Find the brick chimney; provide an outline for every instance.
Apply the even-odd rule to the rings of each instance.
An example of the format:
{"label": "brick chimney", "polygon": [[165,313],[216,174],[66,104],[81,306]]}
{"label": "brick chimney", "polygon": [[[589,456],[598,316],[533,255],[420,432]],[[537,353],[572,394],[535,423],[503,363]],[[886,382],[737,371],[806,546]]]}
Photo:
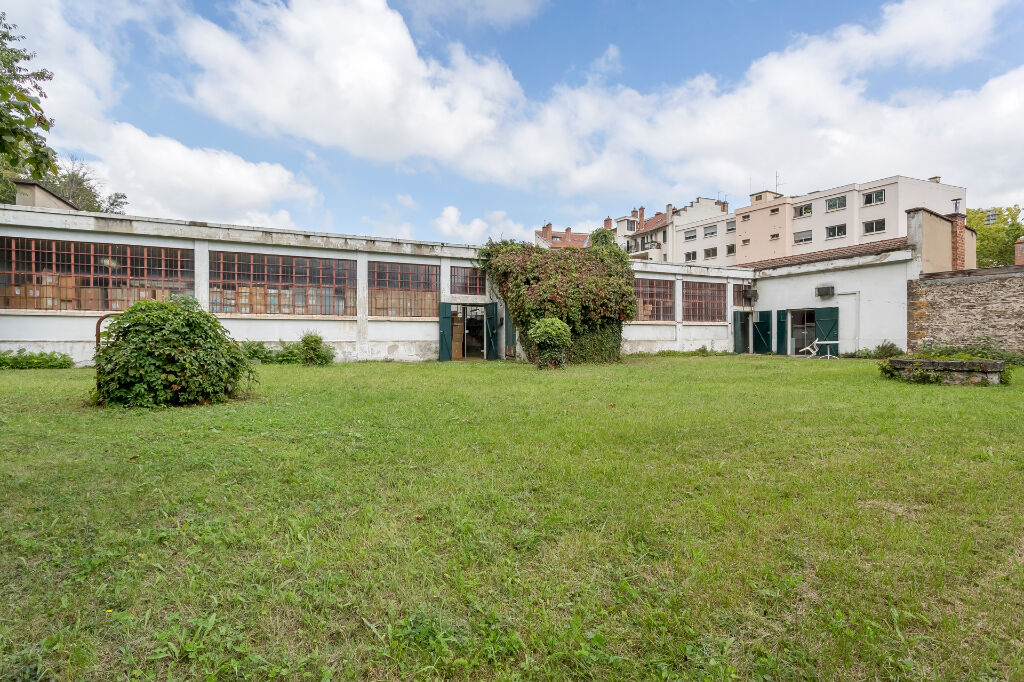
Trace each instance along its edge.
{"label": "brick chimney", "polygon": [[568,237],[570,236],[571,232],[571,227],[566,227],[564,231],[564,234],[566,238],[566,241],[569,241]]}
{"label": "brick chimney", "polygon": [[723,213],[729,213],[729,205],[727,201],[720,200],[716,200],[716,203],[720,208]]}
{"label": "brick chimney", "polygon": [[551,242],[552,232],[552,223],[549,222],[548,224],[544,225],[541,231],[541,235],[546,241]]}
{"label": "brick chimney", "polygon": [[644,221],[645,207],[641,206],[639,209],[638,217],[639,227],[642,229],[644,225]]}
{"label": "brick chimney", "polygon": [[952,270],[963,270],[966,266],[966,215],[962,213],[957,212],[945,215],[953,222],[952,237]]}
{"label": "brick chimney", "polygon": [[613,222],[609,215],[604,221],[604,229],[608,230],[612,230],[613,228]]}
{"label": "brick chimney", "polygon": [[638,212],[636,208],[635,208],[633,209],[632,210],[631,217],[635,219],[638,218]]}
{"label": "brick chimney", "polygon": [[1015,264],[1024,266],[1024,235],[1018,239],[1015,245]]}

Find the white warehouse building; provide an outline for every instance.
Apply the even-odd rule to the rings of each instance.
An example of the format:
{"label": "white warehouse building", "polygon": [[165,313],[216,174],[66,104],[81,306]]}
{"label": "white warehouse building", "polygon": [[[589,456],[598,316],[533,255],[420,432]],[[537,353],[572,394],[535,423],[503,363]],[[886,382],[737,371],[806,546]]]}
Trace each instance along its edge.
{"label": "white warehouse building", "polygon": [[[33,205],[0,205],[0,350],[21,348],[69,353],[79,365],[91,362],[101,319],[139,300],[162,300],[174,294],[194,295],[201,305],[216,315],[237,340],[292,341],[312,329],[338,351],[338,360],[490,360],[515,357],[517,336],[508,314],[475,265],[478,246],[286,230],[81,212],[33,189]],[[732,266],[634,260],[639,314],[623,331],[623,352],[708,349],[793,354],[818,338],[820,354],[853,351],[888,341],[907,347],[907,282],[923,273],[964,268],[974,250],[961,214],[944,216],[922,207],[907,210],[905,236]]]}

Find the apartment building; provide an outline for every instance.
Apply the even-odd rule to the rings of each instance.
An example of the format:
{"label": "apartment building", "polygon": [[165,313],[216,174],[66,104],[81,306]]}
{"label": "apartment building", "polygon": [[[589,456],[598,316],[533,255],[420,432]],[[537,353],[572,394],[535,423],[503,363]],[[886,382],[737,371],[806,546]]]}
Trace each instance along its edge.
{"label": "apartment building", "polygon": [[920,207],[944,216],[959,212],[966,201],[965,188],[941,183],[940,177],[921,180],[900,175],[863,183],[855,183],[796,196],[788,196],[769,190],[751,193],[749,206],[728,212],[728,203],[701,197],[682,209],[667,208],[665,214],[659,213],[652,219],[644,221],[643,208],[615,221],[616,239],[635,259],[714,266],[740,265],[903,237],[907,236],[907,210]]}

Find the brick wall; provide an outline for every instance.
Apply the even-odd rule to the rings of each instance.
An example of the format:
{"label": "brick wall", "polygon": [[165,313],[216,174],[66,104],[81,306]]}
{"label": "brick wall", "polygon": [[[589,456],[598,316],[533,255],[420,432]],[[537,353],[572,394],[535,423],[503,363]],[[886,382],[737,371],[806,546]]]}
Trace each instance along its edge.
{"label": "brick wall", "polygon": [[1024,237],[1022,237],[1015,243],[1015,261],[1016,265],[1024,265]]}
{"label": "brick wall", "polygon": [[1024,352],[1024,266],[1005,267],[929,274],[908,282],[908,343],[912,351],[922,343],[929,341],[960,345],[982,336],[990,336],[993,344],[1004,349]]}

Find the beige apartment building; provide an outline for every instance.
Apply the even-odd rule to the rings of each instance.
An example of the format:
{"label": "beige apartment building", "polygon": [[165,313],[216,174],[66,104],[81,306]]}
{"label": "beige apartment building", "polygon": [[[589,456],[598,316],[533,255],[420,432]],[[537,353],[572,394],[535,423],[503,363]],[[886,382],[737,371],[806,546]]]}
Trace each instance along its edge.
{"label": "beige apartment building", "polygon": [[[944,217],[965,210],[966,189],[943,183],[939,177],[923,180],[902,176],[894,176],[863,183],[855,183],[795,196],[787,196],[767,190],[750,194],[750,205],[729,213],[727,202],[701,197],[680,210],[670,206],[645,221],[642,208],[614,221],[617,241],[636,259],[697,265],[718,266],[741,265],[906,237],[908,233],[907,210],[919,207]],[[606,227],[613,223],[607,218]]]}

